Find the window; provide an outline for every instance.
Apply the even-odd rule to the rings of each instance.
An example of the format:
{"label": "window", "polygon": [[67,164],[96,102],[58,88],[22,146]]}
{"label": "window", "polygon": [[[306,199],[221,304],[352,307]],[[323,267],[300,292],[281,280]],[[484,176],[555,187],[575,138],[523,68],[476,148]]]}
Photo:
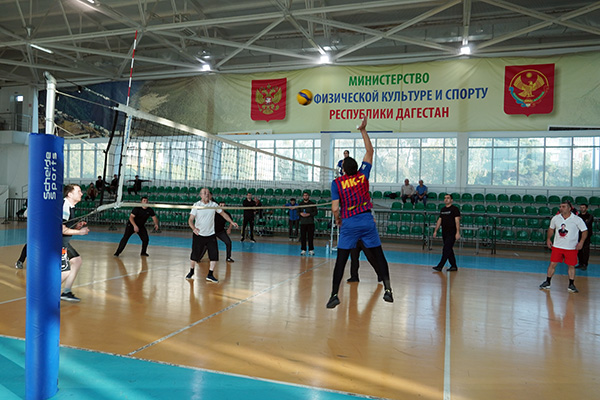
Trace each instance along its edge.
{"label": "window", "polygon": [[599,183],[600,169],[600,137],[537,137],[533,138],[470,138],[468,146],[468,185],[478,185],[541,187],[597,187]]}

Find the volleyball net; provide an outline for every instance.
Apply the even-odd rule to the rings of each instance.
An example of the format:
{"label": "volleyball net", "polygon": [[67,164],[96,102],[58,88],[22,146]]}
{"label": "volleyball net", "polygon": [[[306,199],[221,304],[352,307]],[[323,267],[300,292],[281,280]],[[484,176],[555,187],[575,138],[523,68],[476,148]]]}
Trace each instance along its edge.
{"label": "volleyball net", "polygon": [[[65,138],[65,183],[80,183],[85,194],[89,186],[82,178],[77,178],[78,169],[95,163],[97,173],[107,185],[95,200],[87,199],[81,202],[76,209],[77,216],[92,222],[119,224],[127,220],[131,207],[139,206],[141,197],[147,195],[150,207],[154,207],[164,228],[186,228],[189,211],[200,198],[200,188],[210,188],[214,201],[223,203],[238,225],[242,222],[243,209],[242,204],[248,193],[261,203],[254,209],[259,216],[256,223],[265,234],[288,232],[288,209],[286,205],[292,197],[300,202],[303,193],[308,192],[311,198],[318,206],[318,214],[315,220],[317,232],[328,235],[332,228],[330,208],[331,194],[329,188],[334,176],[334,169],[290,157],[294,153],[284,150],[260,148],[260,139],[254,147],[247,144],[249,136],[238,136],[240,140],[233,140],[231,135],[218,135],[125,105],[89,88],[82,88],[77,92],[55,90],[59,97],[54,115],[57,133]],[[84,119],[95,112],[98,107],[112,112],[113,120],[109,127],[95,127],[96,123]],[[118,183],[110,185],[115,176]]]}

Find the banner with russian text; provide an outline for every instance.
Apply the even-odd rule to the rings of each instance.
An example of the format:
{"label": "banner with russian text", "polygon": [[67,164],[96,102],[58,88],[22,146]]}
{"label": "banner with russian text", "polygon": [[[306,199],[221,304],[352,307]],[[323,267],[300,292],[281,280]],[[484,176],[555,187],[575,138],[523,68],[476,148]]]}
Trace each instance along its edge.
{"label": "banner with russian text", "polygon": [[[133,99],[134,106],[139,105],[146,111],[211,132],[237,132],[308,133],[328,131],[353,131],[363,115],[370,119],[369,128],[375,131],[406,132],[540,131],[552,126],[600,126],[600,74],[597,70],[600,60],[600,52],[542,58],[479,58],[397,65],[345,67],[339,66],[323,66],[310,69],[258,74],[219,74],[146,82]],[[510,112],[505,90],[520,70],[522,79],[514,79],[512,101],[519,112]],[[297,101],[297,93],[304,90],[312,91],[312,102]],[[554,72],[539,68],[528,77],[524,67],[552,65]],[[531,105],[523,107],[519,101]],[[519,67],[515,71],[506,67]],[[277,93],[281,86],[281,98]]]}

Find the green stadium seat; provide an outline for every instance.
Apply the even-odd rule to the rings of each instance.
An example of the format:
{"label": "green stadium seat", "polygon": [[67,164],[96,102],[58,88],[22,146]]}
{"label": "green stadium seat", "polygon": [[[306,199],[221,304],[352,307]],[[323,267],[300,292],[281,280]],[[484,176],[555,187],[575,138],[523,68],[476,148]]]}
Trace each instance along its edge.
{"label": "green stadium seat", "polygon": [[383,197],[383,193],[380,191],[374,191],[372,195],[372,198],[375,199],[382,199]]}
{"label": "green stadium seat", "polygon": [[485,226],[487,225],[487,221],[485,217],[483,216],[476,216],[474,219],[474,224],[478,226]]}
{"label": "green stadium seat", "polygon": [[429,192],[428,190],[427,198],[428,196],[428,200],[436,201],[437,199],[437,193],[435,192]]}
{"label": "green stadium seat", "polygon": [[490,239],[497,239],[501,238],[502,231],[500,229],[496,228],[489,230],[488,235]]}
{"label": "green stadium seat", "polygon": [[540,231],[539,230],[535,230],[531,232],[530,239],[533,242],[537,242],[537,243],[546,241],[546,235]]}
{"label": "green stadium seat", "polygon": [[498,207],[495,205],[487,205],[486,210],[487,213],[492,214],[497,214],[498,212]]}
{"label": "green stadium seat", "polygon": [[330,189],[326,189],[322,191],[321,196],[323,198],[331,199],[331,191]]}
{"label": "green stadium seat", "polygon": [[460,209],[461,209],[462,212],[469,213],[473,212],[473,206],[470,204],[463,204]]}
{"label": "green stadium seat", "polygon": [[445,195],[448,193],[444,192],[440,192],[438,195],[438,199],[439,201],[443,201],[445,197]]}
{"label": "green stadium seat", "polygon": [[511,227],[513,226],[513,222],[512,218],[506,217],[502,217],[501,219],[500,217],[499,225],[503,227]]}
{"label": "green stadium seat", "polygon": [[542,216],[546,216],[551,215],[551,211],[549,207],[545,206],[542,206],[538,208],[538,215]]}
{"label": "green stadium seat", "polygon": [[477,193],[473,195],[473,201],[477,203],[481,203],[485,202],[485,198],[484,194],[480,193]]}
{"label": "green stadium seat", "polygon": [[464,229],[462,230],[461,231],[461,236],[466,239],[470,239],[474,238],[475,234],[475,231],[472,229]]}
{"label": "green stadium seat", "polygon": [[411,236],[423,236],[423,227],[419,225],[414,225],[416,226],[412,226],[410,232]]}
{"label": "green stadium seat", "polygon": [[525,214],[528,215],[538,215],[538,212],[536,207],[534,206],[526,206],[525,209]]}
{"label": "green stadium seat", "polygon": [[511,203],[521,203],[522,201],[522,199],[520,195],[516,194],[512,194],[509,199]]}
{"label": "green stadium seat", "polygon": [[403,203],[398,201],[392,203],[391,209],[394,210],[401,210],[403,206]]}
{"label": "green stadium seat", "polygon": [[405,236],[410,234],[410,227],[405,225],[401,225],[399,229],[399,234]]}
{"label": "green stadium seat", "polygon": [[504,214],[509,214],[511,213],[511,209],[510,206],[506,205],[501,205],[499,208],[499,213]]}
{"label": "green stadium seat", "polygon": [[402,215],[401,213],[401,221],[407,223],[411,223],[412,221],[412,215],[407,213],[403,213]]}
{"label": "green stadium seat", "polygon": [[435,211],[436,209],[436,205],[434,203],[430,203],[428,202],[426,206],[426,210],[429,211]]}
{"label": "green stadium seat", "polygon": [[548,202],[548,198],[544,195],[537,195],[535,198],[535,203],[538,204],[547,204]]}
{"label": "green stadium seat", "polygon": [[595,246],[600,246],[600,236],[598,235],[593,235],[591,239],[591,244],[593,244]]}
{"label": "green stadium seat", "polygon": [[297,198],[300,198],[301,197],[303,193],[302,194],[302,190],[298,189],[294,189],[293,193],[291,194]]}
{"label": "green stadium seat", "polygon": [[512,241],[516,240],[516,236],[515,232],[511,229],[506,229],[501,231],[501,239],[507,241]]}
{"label": "green stadium seat", "polygon": [[460,201],[464,203],[467,202],[472,202],[473,200],[473,195],[469,193],[463,193],[460,198]]}
{"label": "green stadium seat", "polygon": [[425,209],[425,205],[424,204],[419,202],[414,205],[414,210],[423,210]]}
{"label": "green stadium seat", "polygon": [[281,188],[277,188],[275,189],[274,190],[273,195],[276,196],[283,196],[283,189]]}
{"label": "green stadium seat", "polygon": [[272,188],[269,188],[265,189],[264,195],[267,196],[273,196],[274,194],[274,189]]}
{"label": "green stadium seat", "polygon": [[527,226],[527,223],[525,218],[521,218],[519,217],[514,219],[514,226],[516,227],[520,227],[522,228]]}
{"label": "green stadium seat", "polygon": [[[244,191],[247,193],[251,193],[253,195],[257,194],[256,193],[256,188],[250,188]],[[243,192],[240,188],[240,193],[244,193]]]}
{"label": "green stadium seat", "polygon": [[542,229],[547,229],[549,228],[551,219],[547,218],[541,220],[541,225]]}
{"label": "green stadium seat", "polygon": [[462,225],[466,226],[473,225],[473,220],[474,222],[473,216],[467,215],[463,216],[462,216],[460,220]]}
{"label": "green stadium seat", "polygon": [[577,196],[575,199],[575,203],[579,205],[582,204],[588,204],[588,199],[584,196]]}
{"label": "green stadium seat", "polygon": [[461,197],[461,194],[456,192],[455,192],[451,194],[454,201],[460,201]]}
{"label": "green stadium seat", "polygon": [[293,193],[292,190],[293,189],[288,188],[283,190],[283,196],[290,197],[291,197]]}
{"label": "green stadium seat", "polygon": [[548,203],[551,204],[560,204],[561,200],[559,196],[555,195],[550,195],[548,198]]}
{"label": "green stadium seat", "polygon": [[316,198],[317,197],[321,198],[321,193],[322,193],[320,189],[315,189],[314,191],[313,189],[311,196]]}
{"label": "green stadium seat", "polygon": [[526,204],[531,204],[535,202],[535,198],[532,195],[526,194],[524,196],[523,194],[522,202]]}
{"label": "green stadium seat", "polygon": [[408,202],[403,204],[403,210],[414,210],[414,205],[412,203]]}
{"label": "green stadium seat", "polygon": [[523,230],[518,230],[516,234],[516,240],[520,242],[526,242],[530,240],[530,235],[529,231]]}
{"label": "green stadium seat", "polygon": [[438,206],[438,210],[442,210],[445,206],[445,203],[439,203]]}
{"label": "green stadium seat", "polygon": [[413,217],[413,222],[416,224],[423,224],[425,219],[425,216],[422,214],[415,214]]}
{"label": "green stadium seat", "polygon": [[485,200],[487,203],[492,202],[497,202],[497,197],[496,195],[492,193],[489,193],[485,195]]}
{"label": "green stadium seat", "polygon": [[390,235],[394,235],[398,234],[398,226],[394,224],[389,224],[386,229],[386,233]]}
{"label": "green stadium seat", "polygon": [[477,232],[478,238],[484,240],[488,239],[489,235],[487,230],[485,229],[479,229]]}
{"label": "green stadium seat", "polygon": [[600,197],[598,196],[591,196],[589,199],[589,205],[592,206],[600,206]]}
{"label": "green stadium seat", "polygon": [[478,213],[485,213],[486,211],[486,209],[484,205],[482,204],[476,204],[474,207],[473,212]]}
{"label": "green stadium seat", "polygon": [[551,211],[551,215],[555,215],[559,213],[559,208],[560,207],[556,206],[552,208]]}
{"label": "green stadium seat", "polygon": [[389,221],[393,221],[397,222],[401,220],[401,214],[396,212],[391,212],[393,213],[390,213]]}
{"label": "green stadium seat", "polygon": [[539,219],[535,218],[529,218],[531,219],[527,219],[527,227],[530,228],[540,228],[541,226],[541,222]]}
{"label": "green stadium seat", "polygon": [[514,205],[511,209],[511,213],[514,215],[522,215],[524,214],[524,210],[522,206],[518,205]]}
{"label": "green stadium seat", "polygon": [[573,205],[575,202],[572,196],[568,195],[566,195],[561,198],[561,202],[568,201],[572,203]]}
{"label": "green stadium seat", "polygon": [[509,196],[506,194],[499,194],[497,197],[497,201],[500,203],[506,203],[510,202]]}
{"label": "green stadium seat", "polygon": [[593,210],[592,215],[596,218],[600,218],[600,208],[597,208]]}

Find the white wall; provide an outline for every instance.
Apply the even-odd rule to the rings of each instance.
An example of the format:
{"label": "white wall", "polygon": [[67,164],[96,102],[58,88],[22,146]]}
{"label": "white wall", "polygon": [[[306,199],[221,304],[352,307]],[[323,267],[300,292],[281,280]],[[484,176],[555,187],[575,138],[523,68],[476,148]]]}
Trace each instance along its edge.
{"label": "white wall", "polygon": [[10,86],[0,88],[0,120],[6,121],[11,120],[14,114],[14,103],[17,95],[23,95],[23,108],[22,113],[30,124],[31,127],[30,132],[38,132],[38,91],[37,87],[28,85],[24,85],[20,86]]}
{"label": "white wall", "polygon": [[[29,133],[10,131],[2,131],[0,134],[0,185],[6,185],[8,188],[8,197],[27,197],[28,173],[28,147]],[[4,211],[4,202],[0,206]]]}

